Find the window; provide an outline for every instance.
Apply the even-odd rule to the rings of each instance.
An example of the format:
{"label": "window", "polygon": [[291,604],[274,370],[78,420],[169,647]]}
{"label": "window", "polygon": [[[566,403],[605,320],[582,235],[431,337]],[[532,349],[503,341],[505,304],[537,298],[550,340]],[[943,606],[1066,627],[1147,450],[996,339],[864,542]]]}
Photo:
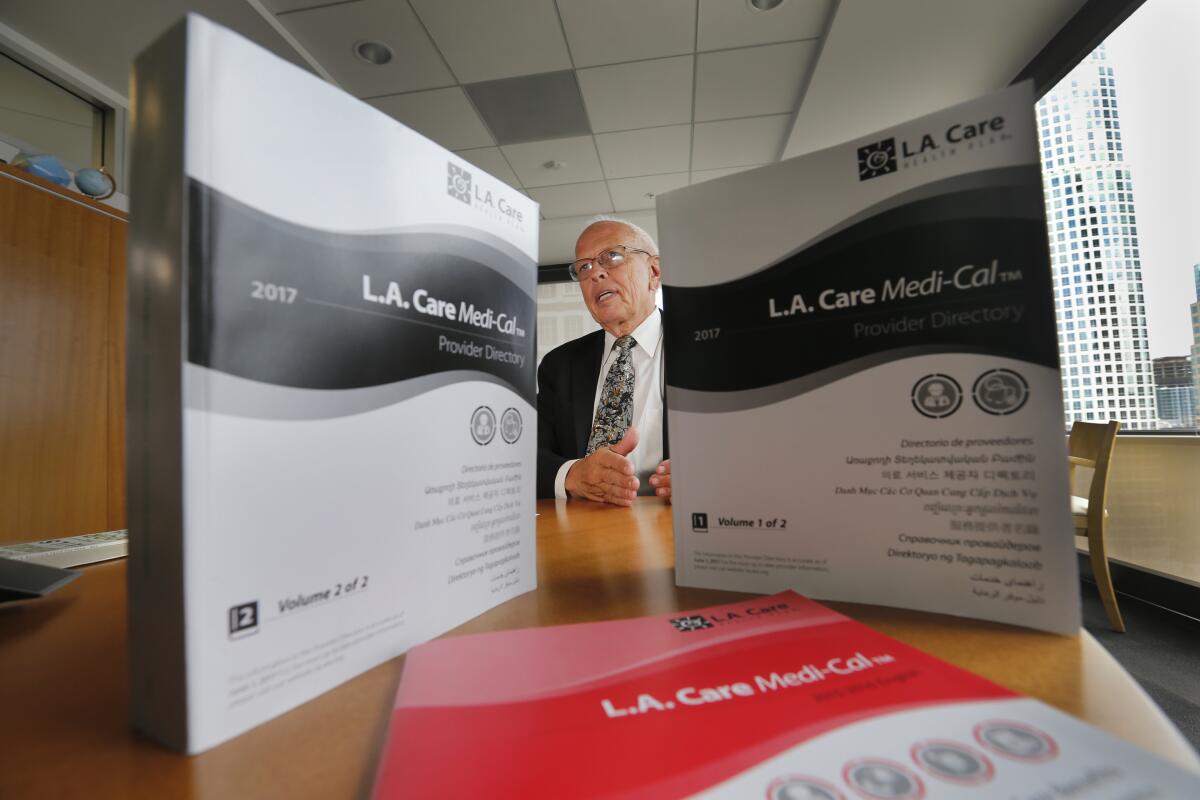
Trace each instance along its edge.
{"label": "window", "polygon": [[0,53],[0,139],[22,148],[55,155],[70,169],[101,166],[105,164],[105,110],[88,102]]}
{"label": "window", "polygon": [[[1060,362],[1103,371],[1108,379],[1104,388],[1073,384],[1065,404],[1066,422],[1092,418],[1093,398],[1101,420],[1110,414],[1121,420],[1123,432],[1200,432],[1200,338],[1192,321],[1200,307],[1200,250],[1195,248],[1193,208],[1187,189],[1200,183],[1200,159],[1190,141],[1187,104],[1190,89],[1200,88],[1200,65],[1185,45],[1186,35],[1171,37],[1176,53],[1163,40],[1162,30],[1195,31],[1200,15],[1194,6],[1149,0],[1041,99],[1037,107],[1045,184],[1053,210],[1048,219],[1056,293]],[[1092,149],[1062,132],[1082,128],[1104,130],[1105,148]],[[1077,349],[1073,310],[1095,327],[1090,341]],[[1113,376],[1118,384],[1145,387],[1113,395]],[[1080,284],[1081,268],[1087,279],[1085,304]],[[1067,227],[1063,227],[1061,209],[1067,209]]]}

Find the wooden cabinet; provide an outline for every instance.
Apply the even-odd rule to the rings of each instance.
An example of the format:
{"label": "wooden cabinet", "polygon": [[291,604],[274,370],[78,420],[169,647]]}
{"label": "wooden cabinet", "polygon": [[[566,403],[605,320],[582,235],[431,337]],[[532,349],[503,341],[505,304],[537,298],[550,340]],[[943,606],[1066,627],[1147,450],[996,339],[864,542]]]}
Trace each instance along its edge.
{"label": "wooden cabinet", "polygon": [[128,224],[125,214],[33,177],[7,165],[0,165],[0,543],[49,538],[125,527],[124,406],[125,253]]}

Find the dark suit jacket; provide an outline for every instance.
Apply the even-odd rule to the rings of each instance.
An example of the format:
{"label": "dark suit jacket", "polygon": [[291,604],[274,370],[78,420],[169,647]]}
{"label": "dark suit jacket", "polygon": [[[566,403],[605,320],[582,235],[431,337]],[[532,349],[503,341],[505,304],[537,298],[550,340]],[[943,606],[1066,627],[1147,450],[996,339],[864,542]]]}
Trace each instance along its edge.
{"label": "dark suit jacket", "polygon": [[[604,355],[604,330],[599,330],[561,345],[548,353],[539,365],[537,402],[538,416],[537,498],[554,498],[555,477],[564,462],[584,456],[593,420],[596,387]],[[664,403],[663,434],[663,458],[668,458],[665,400]]]}

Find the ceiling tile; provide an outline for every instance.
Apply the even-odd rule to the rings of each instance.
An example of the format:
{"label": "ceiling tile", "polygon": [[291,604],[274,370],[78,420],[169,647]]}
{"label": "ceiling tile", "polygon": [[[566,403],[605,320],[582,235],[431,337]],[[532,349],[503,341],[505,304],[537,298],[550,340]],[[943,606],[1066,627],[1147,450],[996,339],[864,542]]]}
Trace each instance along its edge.
{"label": "ceiling tile", "polygon": [[541,205],[541,211],[544,217],[548,219],[593,214],[611,213],[614,209],[604,180],[595,182],[581,183],[530,189],[530,196]]}
{"label": "ceiling tile", "polygon": [[[600,180],[604,178],[592,136],[581,136],[562,139],[502,146],[502,150],[524,186],[532,187]],[[561,162],[562,166],[556,169],[546,168],[545,164],[552,161]]]}
{"label": "ceiling tile", "polygon": [[457,149],[483,147],[494,144],[493,139],[472,107],[461,88],[450,88],[376,98],[369,101],[372,105],[448,149]]}
{"label": "ceiling tile", "polygon": [[[359,97],[377,96],[454,85],[454,79],[408,5],[387,0],[362,0],[357,2],[318,8],[282,15],[278,19],[345,90]],[[381,67],[358,60],[352,50],[353,44],[364,39],[375,39],[387,44],[394,52],[394,59]]]}
{"label": "ceiling tile", "polygon": [[689,184],[689,174],[685,172],[614,180],[609,180],[609,188],[616,211],[623,211],[655,208],[655,196]]}
{"label": "ceiling tile", "polygon": [[792,116],[791,114],[776,115],[696,124],[694,133],[692,168],[696,170],[702,170],[733,166],[752,165],[775,162],[779,158]]}
{"label": "ceiling tile", "polygon": [[693,171],[691,174],[691,184],[701,183],[707,180],[718,178],[752,169],[759,165],[742,166]]}
{"label": "ceiling tile", "polygon": [[470,83],[572,68],[553,0],[412,0],[412,4],[461,83]]}
{"label": "ceiling tile", "polygon": [[591,123],[591,130],[596,133],[654,126],[688,123],[692,122],[692,78],[694,58],[691,55],[578,70],[579,84]]}
{"label": "ceiling tile", "polygon": [[457,151],[457,155],[487,172],[498,179],[514,187],[520,186],[520,182],[498,147],[486,147],[488,148],[473,149]]}
{"label": "ceiling tile", "polygon": [[574,260],[574,245],[580,233],[588,226],[591,216],[543,221],[539,228],[539,264],[565,264]]}
{"label": "ceiling tile", "polygon": [[591,129],[573,70],[559,71],[471,84],[463,87],[499,144],[510,144],[590,134]]}
{"label": "ceiling tile", "polygon": [[789,112],[796,108],[804,80],[811,68],[817,49],[816,42],[798,42],[700,54],[697,58],[697,71],[695,101],[695,120],[701,121]]}
{"label": "ceiling tile", "polygon": [[576,68],[690,53],[694,50],[695,20],[695,0],[558,0],[558,6]]}
{"label": "ceiling tile", "polygon": [[686,171],[689,165],[691,130],[690,124],[656,128],[599,134],[595,137],[605,175],[608,179]]}
{"label": "ceiling tile", "polygon": [[755,10],[749,3],[726,0],[700,0],[699,9],[698,46],[700,51],[739,47],[793,40],[821,37],[832,6],[832,0],[789,0],[778,7],[766,12]]}

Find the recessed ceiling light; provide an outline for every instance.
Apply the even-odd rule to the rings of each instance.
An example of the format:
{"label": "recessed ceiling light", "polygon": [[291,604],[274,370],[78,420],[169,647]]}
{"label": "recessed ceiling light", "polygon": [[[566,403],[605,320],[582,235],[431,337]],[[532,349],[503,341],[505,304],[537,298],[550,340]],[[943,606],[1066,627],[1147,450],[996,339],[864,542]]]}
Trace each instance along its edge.
{"label": "recessed ceiling light", "polygon": [[353,51],[356,57],[369,64],[379,66],[390,62],[394,56],[392,49],[382,42],[371,40],[357,41],[353,46]]}
{"label": "recessed ceiling light", "polygon": [[748,4],[752,10],[761,11],[768,11],[776,8],[782,4],[783,0],[748,0]]}

